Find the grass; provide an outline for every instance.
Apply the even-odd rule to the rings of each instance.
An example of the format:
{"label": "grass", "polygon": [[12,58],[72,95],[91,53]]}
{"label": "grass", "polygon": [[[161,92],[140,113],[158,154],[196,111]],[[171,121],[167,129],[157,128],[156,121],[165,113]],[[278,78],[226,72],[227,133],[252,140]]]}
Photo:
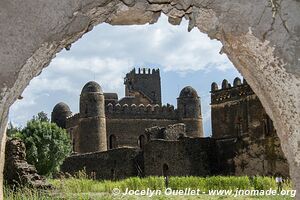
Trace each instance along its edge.
{"label": "grass", "polygon": [[[112,199],[153,199],[157,200],[172,199],[188,199],[192,200],[201,199],[232,199],[232,196],[211,196],[207,194],[211,190],[228,190],[245,189],[252,190],[250,189],[263,190],[276,189],[276,184],[274,179],[269,177],[258,177],[250,178],[246,176],[239,177],[229,176],[195,177],[170,177],[168,186],[174,190],[189,188],[194,189],[199,189],[206,194],[202,194],[197,196],[179,196],[155,195],[151,198],[144,196],[130,196],[128,195],[124,196],[120,195],[116,196],[112,195],[113,188],[118,188],[122,193],[128,188],[132,190],[145,190],[148,188],[152,190],[165,190],[165,185],[163,177],[150,177],[142,178],[134,177],[116,181],[99,181],[88,179],[85,175],[81,175],[76,178],[60,179],[50,179],[49,181],[54,187],[54,189],[50,191],[41,191],[24,188],[13,191],[7,188],[4,190],[5,199],[12,200],[21,200],[30,199],[34,200],[57,199],[105,199],[109,200]],[[294,199],[288,196],[241,196],[235,199]],[[285,182],[284,189],[291,189],[291,182]]]}

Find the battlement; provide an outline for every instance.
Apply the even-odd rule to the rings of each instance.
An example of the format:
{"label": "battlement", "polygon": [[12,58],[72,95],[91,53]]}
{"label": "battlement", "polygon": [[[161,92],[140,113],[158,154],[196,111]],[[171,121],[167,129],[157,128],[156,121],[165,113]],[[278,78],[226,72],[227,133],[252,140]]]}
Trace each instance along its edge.
{"label": "battlement", "polygon": [[141,93],[149,99],[152,104],[156,104],[161,105],[161,88],[160,73],[159,69],[142,68],[138,68],[137,71],[135,68],[128,73],[127,73],[125,79],[124,77],[125,91],[125,96],[135,96],[137,92]]}
{"label": "battlement", "polygon": [[154,105],[149,104],[147,105],[142,104],[138,105],[133,104],[131,105],[126,104],[122,105],[118,104],[114,105],[110,103],[110,104],[106,105],[105,109],[105,113],[107,118],[113,118],[120,119],[124,118],[129,119],[176,119],[178,118],[177,111],[174,107],[173,105],[169,105],[159,106],[158,104]]}
{"label": "battlement", "polygon": [[152,69],[151,71],[151,68],[134,68],[127,74],[134,75],[159,75],[159,69]]}
{"label": "battlement", "polygon": [[80,113],[77,113],[69,117],[67,117],[67,123],[66,127],[73,127],[77,125],[78,125],[78,124],[80,117]]}
{"label": "battlement", "polygon": [[240,99],[254,94],[253,90],[251,88],[248,84],[244,78],[243,83],[242,83],[240,78],[236,77],[233,82],[233,87],[225,78],[222,82],[222,84],[220,90],[217,83],[213,82],[211,86],[211,104],[218,104],[226,102]]}

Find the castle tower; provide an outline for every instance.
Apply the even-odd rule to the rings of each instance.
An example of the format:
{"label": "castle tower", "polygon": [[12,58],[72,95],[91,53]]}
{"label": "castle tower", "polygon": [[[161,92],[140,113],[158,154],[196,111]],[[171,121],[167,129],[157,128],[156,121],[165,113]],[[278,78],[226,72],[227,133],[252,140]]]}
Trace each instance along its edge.
{"label": "castle tower", "polygon": [[137,73],[135,69],[135,67],[131,72],[127,73],[125,79],[124,78],[125,90],[125,96],[133,96],[146,99],[143,101],[149,101],[147,102],[142,102],[136,103],[134,104],[138,104],[142,103],[146,105],[147,104],[156,104],[161,105],[161,87],[160,74],[159,69],[152,69],[152,70],[148,68],[139,68]]}
{"label": "castle tower", "polygon": [[56,104],[51,114],[51,122],[54,123],[61,128],[62,128],[66,129],[66,125],[67,117],[71,116],[72,114],[68,105],[62,102]]}
{"label": "castle tower", "polygon": [[189,86],[183,88],[180,93],[179,98],[177,98],[177,106],[179,118],[179,120],[186,124],[186,128],[187,136],[194,137],[203,137],[203,127],[202,122],[201,105],[200,98],[197,93],[196,90]]}
{"label": "castle tower", "polygon": [[78,153],[83,153],[101,151],[106,151],[107,149],[106,127],[105,112],[104,102],[105,103],[103,92],[99,84],[93,81],[86,84],[83,88],[80,97],[80,117],[78,137]]}
{"label": "castle tower", "polygon": [[233,82],[233,86],[230,85],[226,79],[223,80],[221,88],[218,88],[218,85],[216,83],[212,83],[211,88],[211,103],[212,133],[212,137],[217,139],[224,138],[231,138],[238,137],[249,134],[252,136],[260,137],[264,131],[263,130],[263,121],[267,118],[264,116],[267,116],[263,107],[260,101],[249,85],[248,85],[245,80],[243,84],[240,78],[236,77]]}

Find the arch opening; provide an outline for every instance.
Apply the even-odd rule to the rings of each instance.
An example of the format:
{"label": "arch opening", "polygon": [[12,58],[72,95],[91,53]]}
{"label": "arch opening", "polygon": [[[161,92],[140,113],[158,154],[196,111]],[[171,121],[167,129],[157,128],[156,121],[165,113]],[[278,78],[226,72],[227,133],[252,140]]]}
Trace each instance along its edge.
{"label": "arch opening", "polygon": [[[217,24],[212,22],[221,21],[218,17],[222,17],[226,21],[231,18],[226,13],[224,17],[217,12],[225,13],[223,9],[216,9],[217,5],[212,4],[210,9],[195,4],[196,9],[203,10],[198,16],[198,18],[190,18],[191,24],[189,28],[197,27],[202,31],[207,33],[213,38],[217,38],[222,41],[224,46],[223,51],[227,53],[234,64],[242,73],[260,98],[267,112],[273,120],[283,145],[283,149],[289,161],[291,169],[291,173],[298,190],[300,186],[300,178],[298,173],[300,165],[298,148],[300,139],[299,136],[299,105],[298,101],[299,93],[299,71],[291,66],[298,66],[297,62],[287,59],[283,52],[275,55],[283,46],[278,43],[275,48],[270,44],[277,44],[276,41],[279,37],[284,41],[285,37],[290,37],[291,33],[286,36],[282,35],[276,37],[269,33],[265,34],[259,29],[255,29],[255,33],[250,32],[245,24],[253,24],[251,23],[240,23],[238,31],[241,36],[231,35],[230,30],[235,23],[229,22],[223,30],[223,34],[216,31]],[[1,132],[2,139],[1,152],[3,152],[4,142],[8,108],[24,89],[32,77],[38,74],[44,66],[48,64],[54,54],[77,39],[94,25],[93,23],[99,23],[105,21],[100,17],[105,12],[107,17],[110,12],[112,16],[106,18],[108,22],[112,24],[140,24],[148,22],[153,23],[158,18],[157,13],[170,4],[163,5],[161,8],[156,8],[155,15],[150,11],[141,12],[142,7],[128,7],[124,4],[117,4],[109,3],[106,10],[99,6],[97,12],[91,12],[91,7],[82,12],[91,18],[81,26],[73,27],[68,34],[63,32],[57,39],[57,43],[52,41],[49,45],[43,46],[44,40],[41,39],[34,48],[38,49],[34,54],[30,53],[23,54],[18,64],[19,69],[15,70],[20,72],[15,75],[11,73],[6,74],[6,77],[14,77],[8,81],[5,77],[1,80],[7,84],[7,89],[1,92],[2,101],[1,102]],[[291,4],[283,12],[292,11],[288,14],[296,15],[290,7],[299,7],[299,2],[287,2]],[[164,11],[170,16],[170,22],[175,24],[179,22],[182,16],[173,16],[168,11]],[[71,21],[76,17],[80,21],[66,22],[68,24],[74,23],[78,25],[83,18],[74,15],[74,18],[70,18]],[[271,17],[265,17],[261,23],[267,26],[272,19]],[[285,28],[275,25],[273,30],[279,32]],[[248,9],[248,5],[239,5],[239,10]],[[269,39],[272,43],[266,43],[260,39],[263,35],[265,39]],[[247,21],[256,20],[256,17],[246,19],[242,16],[238,17]],[[259,8],[266,7],[262,4],[255,5]],[[112,9],[118,7],[117,12],[112,12]],[[135,13],[135,15],[127,15],[124,13]],[[239,12],[234,16],[238,16],[244,12]],[[10,65],[3,72],[9,71]],[[48,13],[42,8],[40,12]],[[43,19],[42,22],[46,24],[47,19]],[[205,19],[213,23],[205,23]],[[31,48],[26,52],[33,52]],[[272,70],[268,67],[272,63]],[[96,20],[91,23],[90,24],[92,18]],[[25,64],[25,58],[29,58]],[[254,14],[258,16],[256,12],[251,12]],[[293,47],[289,42],[287,45]],[[24,32],[31,32],[25,29]],[[294,22],[290,24],[294,27]],[[33,73],[23,73],[27,71]],[[232,6],[230,3],[226,6]],[[49,5],[50,8],[55,5]],[[47,20],[53,20],[51,17]],[[292,54],[295,54],[292,48]],[[30,69],[29,66],[35,66]],[[290,91],[288,88],[294,88]],[[49,31],[42,30],[46,33]],[[27,45],[22,48],[26,49]]]}

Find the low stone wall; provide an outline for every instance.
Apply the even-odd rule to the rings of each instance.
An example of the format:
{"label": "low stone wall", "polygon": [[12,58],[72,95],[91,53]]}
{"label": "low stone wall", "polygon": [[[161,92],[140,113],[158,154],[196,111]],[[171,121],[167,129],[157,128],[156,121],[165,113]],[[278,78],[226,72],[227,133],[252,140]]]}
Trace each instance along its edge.
{"label": "low stone wall", "polygon": [[88,176],[95,179],[109,179],[113,180],[118,179],[123,179],[129,177],[142,175],[143,167],[143,161],[141,155],[141,151],[136,148],[117,148],[119,149],[114,149],[103,152],[88,153],[84,154],[73,155],[65,159],[65,160],[61,167],[61,171],[65,173],[67,172],[73,175],[77,172],[81,170],[85,170]]}
{"label": "low stone wall", "polygon": [[164,166],[167,166],[167,174],[171,176],[204,176],[211,175],[215,170],[216,161],[211,160],[215,158],[215,154],[212,149],[213,141],[209,138],[184,138],[178,141],[153,140],[146,145],[144,150],[145,172],[146,176],[158,175],[160,176],[164,175]]}

